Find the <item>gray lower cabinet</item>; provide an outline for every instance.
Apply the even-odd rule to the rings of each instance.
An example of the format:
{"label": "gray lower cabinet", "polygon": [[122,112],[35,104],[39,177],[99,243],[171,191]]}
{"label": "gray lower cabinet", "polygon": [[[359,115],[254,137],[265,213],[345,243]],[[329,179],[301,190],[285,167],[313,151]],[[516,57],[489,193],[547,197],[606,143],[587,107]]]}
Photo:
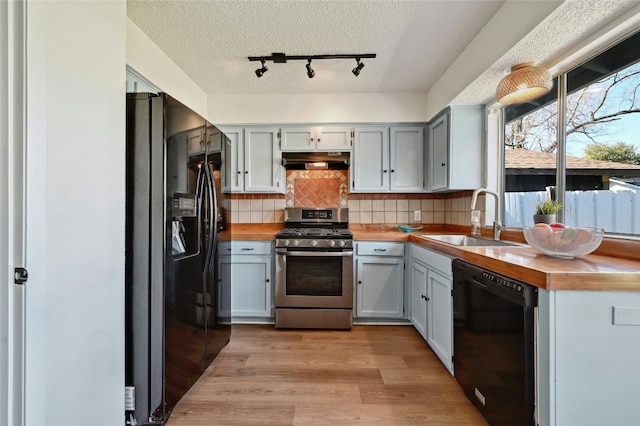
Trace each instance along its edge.
{"label": "gray lower cabinet", "polygon": [[272,322],[274,314],[273,307],[272,242],[242,241],[220,242],[219,268],[221,280],[219,288],[221,292],[231,292],[230,297],[224,294],[218,299],[222,301],[230,300],[230,306],[219,306],[220,317],[231,318],[231,322]]}
{"label": "gray lower cabinet", "polygon": [[355,297],[356,302],[355,313],[355,318],[390,319],[402,319],[404,315],[404,243],[384,242],[357,242],[356,247],[356,262]]}
{"label": "gray lower cabinet", "polygon": [[451,258],[436,252],[414,244],[411,248],[411,299],[410,303],[411,309],[410,320],[448,370],[453,374],[453,313],[452,280]]}

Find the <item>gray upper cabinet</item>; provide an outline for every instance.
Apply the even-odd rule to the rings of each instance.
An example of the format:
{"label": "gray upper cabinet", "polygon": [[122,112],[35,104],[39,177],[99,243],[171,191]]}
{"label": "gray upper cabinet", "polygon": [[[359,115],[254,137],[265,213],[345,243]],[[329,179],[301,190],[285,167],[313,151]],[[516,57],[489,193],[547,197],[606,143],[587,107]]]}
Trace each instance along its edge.
{"label": "gray upper cabinet", "polygon": [[190,135],[188,142],[188,152],[190,156],[206,153],[221,152],[222,146],[222,133],[214,126],[208,125],[205,132],[204,130],[198,135],[194,134]]}
{"label": "gray upper cabinet", "polygon": [[481,186],[482,143],[483,129],[483,107],[479,106],[471,107],[451,107],[444,110],[428,126],[429,154],[429,191],[446,191],[453,190],[474,189]]}
{"label": "gray upper cabinet", "polygon": [[424,187],[423,159],[424,147],[424,127],[390,127],[390,167],[389,171],[390,185],[390,190],[394,192],[418,192],[423,191]]}
{"label": "gray upper cabinet", "polygon": [[277,137],[278,127],[255,127],[250,128],[222,128],[224,134],[223,141],[223,192],[274,193],[284,193],[284,170],[281,164],[281,155]]}
{"label": "gray upper cabinet", "polygon": [[389,144],[388,127],[364,127],[355,129],[354,146],[351,170],[352,182],[352,192],[381,192],[388,191],[389,185],[388,175],[389,163]]}
{"label": "gray upper cabinet", "polygon": [[424,128],[420,126],[406,126],[388,127],[366,126],[356,128],[354,134],[354,143],[352,167],[352,192],[422,192],[424,188],[423,158],[424,148]]}
{"label": "gray upper cabinet", "polygon": [[280,146],[282,151],[304,152],[305,151],[351,151],[352,127],[330,126],[319,127],[303,126],[290,126],[280,128],[281,141]]}

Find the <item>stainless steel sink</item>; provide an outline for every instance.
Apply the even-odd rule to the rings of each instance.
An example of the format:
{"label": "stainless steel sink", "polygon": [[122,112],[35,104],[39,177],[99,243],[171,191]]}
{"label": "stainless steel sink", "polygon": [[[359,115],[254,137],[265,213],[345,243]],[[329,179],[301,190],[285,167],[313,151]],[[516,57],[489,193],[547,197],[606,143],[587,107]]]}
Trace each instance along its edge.
{"label": "stainless steel sink", "polygon": [[425,238],[458,246],[519,246],[520,244],[503,241],[464,235],[430,235],[424,234],[420,236]]}

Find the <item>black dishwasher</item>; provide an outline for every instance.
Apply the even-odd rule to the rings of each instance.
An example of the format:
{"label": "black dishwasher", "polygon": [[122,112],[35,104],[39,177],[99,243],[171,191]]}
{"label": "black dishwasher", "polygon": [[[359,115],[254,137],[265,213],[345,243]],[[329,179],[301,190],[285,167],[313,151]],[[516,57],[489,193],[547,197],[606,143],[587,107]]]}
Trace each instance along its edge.
{"label": "black dishwasher", "polygon": [[454,370],[456,379],[468,397],[491,425],[534,425],[534,373],[534,309],[537,305],[537,288],[456,259],[453,263]]}

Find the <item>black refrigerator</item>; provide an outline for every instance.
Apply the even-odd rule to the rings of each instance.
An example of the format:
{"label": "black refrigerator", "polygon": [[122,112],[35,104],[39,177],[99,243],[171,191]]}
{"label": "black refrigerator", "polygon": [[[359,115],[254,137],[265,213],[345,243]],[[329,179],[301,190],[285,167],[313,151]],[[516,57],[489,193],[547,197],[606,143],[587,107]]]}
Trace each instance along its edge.
{"label": "black refrigerator", "polygon": [[229,302],[220,302],[219,296],[231,293],[220,290],[216,258],[217,234],[223,227],[224,216],[221,207],[220,179],[221,153],[211,148],[222,135],[216,127],[175,99],[165,94],[129,93],[126,102],[126,154],[127,160],[125,300],[126,330],[125,349],[126,361],[125,425],[165,424],[178,401],[196,381],[228,341],[230,336],[229,320],[218,316],[219,306],[228,306]]}

